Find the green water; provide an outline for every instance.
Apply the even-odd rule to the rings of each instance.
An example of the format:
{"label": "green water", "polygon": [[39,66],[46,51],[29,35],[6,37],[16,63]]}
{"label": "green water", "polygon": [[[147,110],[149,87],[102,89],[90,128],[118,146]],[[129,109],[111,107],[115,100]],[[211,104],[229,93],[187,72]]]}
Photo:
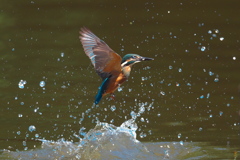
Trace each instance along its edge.
{"label": "green water", "polygon": [[[34,138],[43,138],[53,140],[62,138],[75,141],[79,140],[73,135],[78,133],[80,128],[84,126],[87,130],[95,126],[95,114],[100,121],[119,125],[131,117],[131,111],[138,112],[139,106],[145,103],[145,111],[138,119],[138,140],[154,142],[170,141],[202,142],[216,146],[239,148],[239,121],[240,117],[239,100],[240,70],[239,41],[240,13],[238,1],[172,1],[87,1],[27,1],[22,1],[0,1],[0,63],[1,67],[0,78],[0,96],[1,100],[0,115],[1,126],[0,139],[0,149],[20,150],[40,145]],[[116,93],[116,101],[110,101],[104,97],[98,107],[92,110],[90,114],[85,114],[84,120],[79,124],[83,112],[92,107],[97,90],[102,81],[95,72],[79,41],[79,29],[84,26],[88,27],[115,51],[122,56],[128,53],[136,53],[147,57],[151,57],[156,60],[137,64],[133,68],[130,79],[122,86],[122,91]],[[23,89],[19,89],[18,84],[21,79],[27,81]],[[28,129],[30,125],[34,125],[37,129],[31,133]],[[43,80],[46,84],[43,88],[38,85]],[[230,149],[232,153],[240,150]],[[116,110],[111,110],[112,106],[116,106]]]}

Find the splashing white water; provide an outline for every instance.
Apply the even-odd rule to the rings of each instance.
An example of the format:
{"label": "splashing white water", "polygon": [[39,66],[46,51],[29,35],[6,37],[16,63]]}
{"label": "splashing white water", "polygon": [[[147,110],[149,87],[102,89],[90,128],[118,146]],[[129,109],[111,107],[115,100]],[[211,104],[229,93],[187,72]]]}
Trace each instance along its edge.
{"label": "splashing white water", "polygon": [[45,140],[38,140],[42,142],[41,148],[27,151],[20,151],[16,152],[10,151],[4,151],[0,158],[9,159],[30,159],[41,160],[43,159],[54,160],[56,159],[61,160],[98,159],[147,159],[151,160],[166,159],[180,159],[192,152],[200,149],[195,147],[191,144],[186,143],[182,144],[172,142],[160,143],[142,143],[136,139],[136,135],[137,125],[134,118],[124,122],[118,127],[108,123],[98,122],[95,127],[85,134],[83,139],[76,143],[62,139],[57,141]]}
{"label": "splashing white water", "polygon": [[159,157],[148,151],[148,149],[140,142],[136,139],[136,135],[137,125],[134,119],[126,120],[119,128],[111,124],[100,122],[98,122],[94,129],[91,129],[82,140],[81,138],[79,143],[75,143],[61,139],[57,141],[43,140],[39,140],[42,141],[41,149],[37,149],[30,151],[8,152],[8,157],[14,158],[31,159],[85,159],[148,159],[149,156],[153,158],[150,159],[159,159]]}
{"label": "splashing white water", "polygon": [[[137,135],[136,130],[137,132],[138,127],[135,121],[145,110],[145,106],[141,105],[137,114],[133,110],[131,113],[132,118],[128,120],[123,123],[118,127],[111,124],[106,123],[98,121],[95,127],[86,132],[84,127],[80,127],[79,135],[74,135],[81,140],[78,142],[67,141],[63,139],[56,141],[39,139],[42,143],[40,148],[32,150],[15,152],[13,151],[4,150],[2,155],[0,153],[0,158],[7,159],[31,159],[40,160],[44,159],[53,160],[57,159],[60,160],[70,160],[103,159],[147,159],[151,160],[166,159],[181,159],[193,151],[200,150],[193,146],[188,144],[181,141],[177,143],[173,142],[159,143],[142,143],[136,139]],[[30,126],[29,129],[36,130],[35,126]]]}

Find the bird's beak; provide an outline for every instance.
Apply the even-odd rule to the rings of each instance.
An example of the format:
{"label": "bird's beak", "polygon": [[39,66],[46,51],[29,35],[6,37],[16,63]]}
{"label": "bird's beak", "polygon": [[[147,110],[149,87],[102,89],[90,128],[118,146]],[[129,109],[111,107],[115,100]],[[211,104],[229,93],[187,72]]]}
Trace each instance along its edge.
{"label": "bird's beak", "polygon": [[141,56],[140,61],[144,61],[155,60],[153,58],[143,57],[142,58]]}

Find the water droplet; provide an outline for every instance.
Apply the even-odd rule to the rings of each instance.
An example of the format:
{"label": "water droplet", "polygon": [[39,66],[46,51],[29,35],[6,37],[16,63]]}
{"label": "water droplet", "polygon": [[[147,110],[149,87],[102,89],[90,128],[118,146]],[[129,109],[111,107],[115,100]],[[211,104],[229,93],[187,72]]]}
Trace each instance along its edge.
{"label": "water droplet", "polygon": [[34,125],[30,125],[32,126],[29,126],[29,131],[31,132],[36,131],[36,127]]}
{"label": "water droplet", "polygon": [[18,136],[19,135],[21,134],[21,131],[18,131],[16,132]]}
{"label": "water droplet", "polygon": [[143,106],[142,105],[139,109],[139,113],[141,114],[145,112],[145,107]]}
{"label": "water droplet", "polygon": [[44,87],[45,85],[45,81],[40,81],[39,85],[40,87]]}
{"label": "water droplet", "polygon": [[219,30],[217,29],[215,29],[215,33],[219,33]]}
{"label": "water droplet", "polygon": [[215,78],[214,81],[215,82],[219,82],[219,78]]}
{"label": "water droplet", "polygon": [[179,142],[181,146],[182,145],[185,143],[182,141]]}
{"label": "water droplet", "polygon": [[152,135],[152,131],[150,130],[148,131],[149,135]]}
{"label": "water droplet", "polygon": [[199,23],[198,25],[199,27],[204,26],[204,23]]}
{"label": "water droplet", "polygon": [[161,91],[160,93],[161,95],[165,95],[165,92]]}
{"label": "water droplet", "polygon": [[62,85],[61,88],[66,89],[68,87],[66,85]]}
{"label": "water droplet", "polygon": [[146,122],[149,123],[149,121],[146,117]]}
{"label": "water droplet", "polygon": [[179,133],[178,136],[178,138],[181,138],[181,133]]}
{"label": "water droplet", "polygon": [[170,66],[169,65],[169,69],[172,69],[174,67]]}
{"label": "water droplet", "polygon": [[39,138],[39,134],[35,134],[35,138]]}
{"label": "water droplet", "polygon": [[230,107],[232,105],[229,103],[227,103],[227,107]]}
{"label": "water droplet", "polygon": [[209,118],[212,118],[214,116],[211,114],[210,113]]}
{"label": "water droplet", "polygon": [[222,110],[221,112],[220,110],[219,115],[222,116],[223,114]]}
{"label": "water droplet", "polygon": [[62,51],[61,56],[62,57],[64,57],[64,53]]}
{"label": "water droplet", "polygon": [[223,41],[224,39],[224,37],[220,37],[220,41]]}
{"label": "water droplet", "polygon": [[160,117],[161,115],[162,114],[158,113],[157,116]]}
{"label": "water droplet", "polygon": [[26,141],[21,142],[23,143],[23,146],[26,146]]}
{"label": "water droplet", "polygon": [[24,102],[20,102],[20,105],[24,105]]}
{"label": "water droplet", "polygon": [[236,60],[236,57],[233,57],[233,60]]}
{"label": "water droplet", "polygon": [[50,104],[48,103],[45,105],[48,107],[50,107]]}
{"label": "water droplet", "polygon": [[123,90],[122,87],[118,87],[118,92],[121,92]]}
{"label": "water droplet", "polygon": [[24,80],[20,80],[18,84],[19,88],[22,89],[24,88],[24,86],[27,82]]}
{"label": "water droplet", "polygon": [[202,52],[206,50],[206,47],[204,46],[202,46],[201,49]]}
{"label": "water droplet", "polygon": [[217,35],[216,34],[212,34],[213,37],[217,37]]}
{"label": "water droplet", "polygon": [[24,116],[22,114],[18,114],[19,119],[20,118]]}
{"label": "water droplet", "polygon": [[112,105],[111,108],[112,111],[115,111],[116,109],[115,105]]}
{"label": "water droplet", "polygon": [[12,51],[15,51],[15,48],[12,48]]}
{"label": "water droplet", "polygon": [[212,76],[214,75],[214,73],[210,71],[209,70],[209,75]]}
{"label": "water droplet", "polygon": [[144,81],[148,79],[147,77],[143,77],[141,78],[143,82]]}
{"label": "water droplet", "polygon": [[145,138],[146,137],[146,133],[141,132],[139,136],[141,137],[139,138]]}
{"label": "water droplet", "polygon": [[164,80],[159,81],[160,84],[163,84],[164,82]]}
{"label": "water droplet", "polygon": [[209,29],[208,34],[212,34],[212,31],[210,30]]}
{"label": "water droplet", "polygon": [[204,129],[201,127],[199,127],[199,131],[202,131]]}
{"label": "water droplet", "polygon": [[209,98],[210,97],[210,93],[208,93],[206,97],[207,98]]}
{"label": "water droplet", "polygon": [[180,72],[182,72],[182,69],[180,68],[177,70]]}

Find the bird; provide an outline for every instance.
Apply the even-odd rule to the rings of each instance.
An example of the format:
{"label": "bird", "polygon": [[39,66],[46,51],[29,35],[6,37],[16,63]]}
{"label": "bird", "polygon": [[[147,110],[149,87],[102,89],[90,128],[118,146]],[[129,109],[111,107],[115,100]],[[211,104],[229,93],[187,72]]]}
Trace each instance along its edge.
{"label": "bird", "polygon": [[126,54],[123,58],[109,47],[104,41],[99,38],[91,31],[87,28],[86,27],[82,27],[79,32],[80,34],[79,38],[82,45],[85,53],[89,58],[97,74],[102,78],[102,82],[95,97],[95,102],[94,100],[95,105],[97,105],[103,97],[109,94],[112,99],[115,99],[114,91],[122,84],[127,80],[130,75],[131,70],[133,65],[139,62],[145,61],[154,60],[153,58],[143,57],[137,54],[129,53],[131,54]]}

